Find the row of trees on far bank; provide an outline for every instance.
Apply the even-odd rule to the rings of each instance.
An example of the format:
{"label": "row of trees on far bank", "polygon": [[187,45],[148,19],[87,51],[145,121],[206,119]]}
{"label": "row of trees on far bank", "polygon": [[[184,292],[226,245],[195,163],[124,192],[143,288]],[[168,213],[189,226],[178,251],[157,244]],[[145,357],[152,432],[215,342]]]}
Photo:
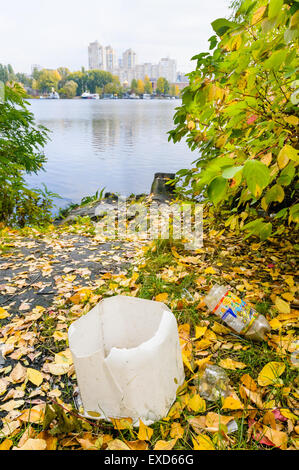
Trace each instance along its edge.
{"label": "row of trees on far bank", "polygon": [[[80,71],[72,72],[67,68],[61,67],[56,70],[42,69],[34,69],[31,77],[21,73],[14,73],[12,65],[0,65],[0,81],[6,82],[11,81],[17,81],[34,94],[44,94],[49,93],[53,89],[58,92],[61,98],[73,98],[77,96],[81,96],[84,92],[97,93],[100,95],[114,95],[121,96],[126,93],[138,95],[149,94],[153,94],[153,87],[148,75],[142,80],[133,79],[131,84],[127,83],[121,84],[119,78],[109,72],[98,70],[94,70],[86,71],[83,67]],[[180,91],[177,85],[171,85],[165,78],[160,77],[157,82],[156,94],[160,96],[165,95],[178,96]]]}
{"label": "row of trees on far bank", "polygon": [[[178,85],[173,84],[169,84],[168,80],[164,77],[160,77],[157,81],[156,94],[160,96],[163,95],[179,96],[180,92]],[[152,83],[147,75],[144,80],[138,79],[140,80],[133,79],[130,87],[130,91],[138,95],[147,94],[152,94],[153,91]]]}

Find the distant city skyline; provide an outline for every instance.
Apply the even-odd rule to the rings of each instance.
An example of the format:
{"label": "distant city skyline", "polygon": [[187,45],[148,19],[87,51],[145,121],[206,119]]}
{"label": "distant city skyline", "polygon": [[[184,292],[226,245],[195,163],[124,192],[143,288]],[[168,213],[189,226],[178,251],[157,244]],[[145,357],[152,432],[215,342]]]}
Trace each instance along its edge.
{"label": "distant city skyline", "polygon": [[77,0],[71,2],[52,0],[51,6],[39,0],[15,0],[13,7],[5,1],[1,7],[0,48],[0,62],[4,64],[10,63],[16,72],[23,72],[30,74],[32,64],[40,64],[43,68],[55,69],[63,65],[72,70],[80,70],[82,66],[88,69],[88,58],[86,52],[86,45],[97,38],[105,45],[111,44],[117,51],[132,48],[137,54],[139,63],[149,62],[157,64],[162,57],[173,57],[177,62],[178,71],[190,72],[195,64],[189,59],[198,52],[208,51],[209,46],[208,39],[213,33],[210,23],[217,18],[230,16],[230,0],[190,0],[185,8],[181,0],[153,0],[147,3],[134,0],[116,0],[112,3],[95,0],[87,0],[83,3]]}
{"label": "distant city skyline", "polygon": [[110,72],[119,77],[120,82],[129,84],[134,79],[139,79],[143,80],[147,77],[152,80],[158,80],[159,77],[164,77],[171,83],[177,82],[178,73],[176,60],[172,58],[161,58],[158,63],[154,64],[150,62],[139,63],[136,52],[131,47],[119,54],[111,45],[105,46],[97,40],[90,43],[88,47],[88,58],[89,70],[102,70]]}

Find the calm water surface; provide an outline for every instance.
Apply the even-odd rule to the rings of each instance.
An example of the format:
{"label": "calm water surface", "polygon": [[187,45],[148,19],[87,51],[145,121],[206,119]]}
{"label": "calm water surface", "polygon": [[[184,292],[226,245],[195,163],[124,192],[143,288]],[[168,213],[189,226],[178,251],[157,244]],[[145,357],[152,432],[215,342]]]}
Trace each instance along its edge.
{"label": "calm water surface", "polygon": [[125,195],[145,193],[149,193],[155,172],[175,172],[182,168],[188,168],[196,157],[183,142],[176,144],[169,142],[167,132],[174,127],[172,119],[176,108],[182,102],[178,100],[151,100],[147,101],[119,100],[31,100],[31,110],[34,114],[38,123],[43,125],[52,131],[50,135],[51,139],[44,150],[48,159],[45,172],[25,177],[32,187],[41,187],[41,183],[45,183],[50,190],[59,194],[63,199],[57,201],[57,207],[63,207],[72,202],[80,202],[82,197],[94,194],[99,188]]}

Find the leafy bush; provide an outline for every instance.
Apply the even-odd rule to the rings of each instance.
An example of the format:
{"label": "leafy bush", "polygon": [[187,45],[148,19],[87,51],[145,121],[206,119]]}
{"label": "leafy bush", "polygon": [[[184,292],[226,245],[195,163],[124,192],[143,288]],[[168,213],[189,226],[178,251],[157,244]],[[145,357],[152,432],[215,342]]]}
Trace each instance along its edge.
{"label": "leafy bush", "polygon": [[0,103],[0,184],[1,188],[0,197],[0,222],[22,226],[29,224],[35,225],[47,223],[51,218],[52,199],[54,195],[45,190],[29,190],[23,178],[24,173],[36,173],[43,168],[45,157],[42,149],[47,140],[47,128],[35,125],[34,116],[27,108],[28,103],[24,100],[25,94],[23,87],[15,83],[10,83],[4,87],[5,97]]}
{"label": "leafy bush", "polygon": [[299,3],[295,0],[242,0],[231,21],[221,18],[213,22],[212,26],[216,34],[210,38],[210,53],[202,53],[192,58],[197,61],[196,70],[189,74],[190,84],[184,89],[182,106],[177,110],[175,117],[176,128],[168,134],[175,143],[185,136],[190,149],[200,151],[194,168],[181,170],[176,181],[183,182],[182,191],[187,197],[204,196],[220,210],[229,209],[230,215],[227,224],[233,228],[241,228],[264,239],[269,237],[273,228],[273,216],[278,222],[291,224],[299,222],[298,185],[296,181],[296,171],[298,164],[298,101],[299,81],[295,79],[298,71],[298,45]]}

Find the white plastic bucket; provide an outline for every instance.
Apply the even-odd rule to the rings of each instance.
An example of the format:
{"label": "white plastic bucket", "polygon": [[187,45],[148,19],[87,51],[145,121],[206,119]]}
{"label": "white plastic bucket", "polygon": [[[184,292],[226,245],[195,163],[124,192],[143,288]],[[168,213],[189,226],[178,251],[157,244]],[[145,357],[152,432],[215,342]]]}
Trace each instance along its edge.
{"label": "white plastic bucket", "polygon": [[185,378],[176,319],[168,307],[163,303],[123,296],[116,296],[102,301],[90,312],[72,324],[69,330],[69,343],[74,362],[80,392],[86,417],[95,419],[132,418],[135,425],[140,419],[146,424],[150,424],[166,416],[175,399],[178,387],[183,383]]}

